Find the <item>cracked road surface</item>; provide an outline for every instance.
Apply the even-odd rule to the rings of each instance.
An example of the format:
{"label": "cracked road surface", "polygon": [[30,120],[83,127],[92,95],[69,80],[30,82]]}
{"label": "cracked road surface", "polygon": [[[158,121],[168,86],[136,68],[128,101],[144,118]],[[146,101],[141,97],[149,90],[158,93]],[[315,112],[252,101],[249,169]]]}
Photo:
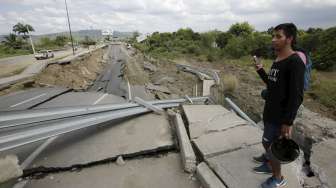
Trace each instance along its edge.
{"label": "cracked road surface", "polygon": [[[25,180],[14,186],[15,188],[24,187],[79,187],[83,188],[88,187],[123,187],[127,188],[138,187],[182,187],[191,188],[200,186],[198,181],[183,171],[180,155],[177,150],[173,137],[171,126],[166,115],[158,115],[151,113],[124,119],[118,121],[108,122],[95,127],[86,128],[72,133],[55,137],[27,168],[28,169],[40,166],[51,167],[63,167],[80,164],[93,163],[101,161],[108,158],[115,157],[120,155],[141,152],[146,153],[147,151],[153,153],[144,157],[138,157],[134,159],[125,159],[125,164],[110,163],[84,168],[79,171],[72,171],[53,174],[49,174],[41,179]],[[120,74],[125,57],[120,50],[121,46],[110,46],[110,61],[103,73],[101,78],[94,86],[104,83],[104,89],[100,89],[99,92],[92,91],[86,92],[80,92],[68,91],[61,95],[54,97],[47,98],[37,104],[33,102],[45,96],[46,90],[42,89],[38,92],[29,90],[24,92],[12,95],[14,102],[6,103],[2,106],[5,110],[9,106],[15,105],[22,110],[30,108],[48,108],[64,106],[89,105],[119,103],[123,103],[127,101],[121,96],[125,96],[125,92],[121,86],[122,78]],[[28,155],[44,142],[38,142],[15,148],[7,153],[14,153],[19,155],[20,163],[24,162]],[[167,148],[165,154],[156,154],[152,151],[160,150],[160,148]]]}

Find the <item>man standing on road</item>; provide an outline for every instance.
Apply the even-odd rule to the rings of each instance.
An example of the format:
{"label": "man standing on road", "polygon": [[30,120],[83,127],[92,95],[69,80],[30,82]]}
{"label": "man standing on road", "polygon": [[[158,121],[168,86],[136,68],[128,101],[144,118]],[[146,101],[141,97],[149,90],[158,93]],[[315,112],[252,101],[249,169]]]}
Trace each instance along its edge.
{"label": "man standing on road", "polygon": [[281,173],[281,166],[279,162],[271,157],[269,152],[271,143],[280,137],[291,138],[292,125],[297,113],[297,111],[303,100],[303,90],[305,65],[297,53],[292,49],[296,42],[297,27],[292,23],[284,23],[275,27],[273,32],[272,45],[275,51],[276,57],[268,74],[267,74],[257,59],[256,66],[257,72],[261,78],[267,85],[267,92],[265,98],[265,103],[263,115],[264,131],[262,139],[262,143],[266,151],[266,153],[252,159],[257,162],[262,163],[261,166],[254,168],[255,173],[259,173],[268,174],[272,173],[272,177],[268,178],[262,185],[263,188],[275,188],[284,186],[287,182]]}

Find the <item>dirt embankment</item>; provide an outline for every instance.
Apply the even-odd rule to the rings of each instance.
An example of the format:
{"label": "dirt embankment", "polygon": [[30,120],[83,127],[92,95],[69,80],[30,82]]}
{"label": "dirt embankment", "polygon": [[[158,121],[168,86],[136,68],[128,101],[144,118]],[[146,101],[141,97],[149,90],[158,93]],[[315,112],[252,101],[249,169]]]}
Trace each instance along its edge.
{"label": "dirt embankment", "polygon": [[96,78],[103,66],[102,60],[103,52],[105,50],[98,50],[92,53],[87,54],[77,59],[69,64],[62,65],[56,64],[52,64],[48,66],[48,67],[35,77],[35,83],[45,85],[52,85],[70,88],[77,89],[86,89]]}
{"label": "dirt embankment", "polygon": [[[234,102],[256,122],[261,122],[264,103],[264,101],[261,97],[260,93],[266,87],[255,71],[253,66],[239,65],[238,61],[233,63],[221,62],[200,62],[199,60],[190,58],[176,59],[172,61],[166,60],[159,60],[148,57],[144,57],[139,51],[131,53],[136,57],[132,65],[129,70],[131,79],[134,83],[140,84],[151,83],[155,85],[159,85],[169,89],[171,93],[179,96],[190,95],[195,95],[195,86],[199,81],[194,75],[177,70],[176,63],[183,64],[187,64],[192,66],[218,70],[221,80],[221,84],[217,89],[220,97],[218,98],[217,102],[225,105],[224,97],[230,97]],[[305,94],[303,105],[312,111],[320,114],[323,116],[336,120],[336,109],[326,107],[311,97],[307,94]],[[166,99],[170,97],[162,97]],[[147,63],[151,64],[146,66]],[[152,64],[154,67],[151,68]]]}
{"label": "dirt embankment", "polygon": [[145,86],[147,92],[149,92],[158,99],[167,99],[180,98],[186,96],[184,95],[194,96],[195,90],[195,85],[200,81],[194,75],[178,70],[175,63],[169,61],[163,60],[159,60],[148,57],[144,57],[141,53],[137,52],[131,52],[131,59],[127,62],[126,75],[131,85],[141,85]]}
{"label": "dirt embankment", "polygon": [[6,89],[0,91],[0,95],[3,95],[17,91],[31,88],[51,86],[56,86],[76,89],[79,90],[84,90],[91,85],[101,71],[105,64],[102,61],[102,57],[106,50],[107,49],[98,49],[98,50],[82,56],[68,64],[58,65],[60,64],[51,64],[42,71],[42,72],[35,76],[21,82],[12,85]]}

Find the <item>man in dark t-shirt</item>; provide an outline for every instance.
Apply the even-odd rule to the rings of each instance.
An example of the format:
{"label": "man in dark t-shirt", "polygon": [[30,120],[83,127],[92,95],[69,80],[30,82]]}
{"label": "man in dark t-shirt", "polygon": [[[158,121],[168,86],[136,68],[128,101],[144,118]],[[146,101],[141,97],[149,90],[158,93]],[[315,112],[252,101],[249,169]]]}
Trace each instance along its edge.
{"label": "man in dark t-shirt", "polygon": [[275,51],[276,57],[268,74],[267,75],[261,64],[257,62],[256,65],[257,72],[261,78],[265,83],[267,87],[267,93],[265,99],[265,103],[263,115],[264,131],[262,142],[265,149],[266,153],[258,157],[252,158],[257,162],[263,163],[261,166],[254,168],[255,173],[272,173],[272,177],[268,178],[262,185],[263,188],[273,188],[285,186],[286,181],[281,172],[281,164],[270,156],[269,151],[271,143],[280,137],[291,138],[292,125],[297,113],[297,111],[303,100],[303,85],[305,65],[301,58],[293,49],[293,45],[295,45],[297,29],[295,25],[291,23],[285,23],[277,26],[274,29],[272,41],[272,45]]}

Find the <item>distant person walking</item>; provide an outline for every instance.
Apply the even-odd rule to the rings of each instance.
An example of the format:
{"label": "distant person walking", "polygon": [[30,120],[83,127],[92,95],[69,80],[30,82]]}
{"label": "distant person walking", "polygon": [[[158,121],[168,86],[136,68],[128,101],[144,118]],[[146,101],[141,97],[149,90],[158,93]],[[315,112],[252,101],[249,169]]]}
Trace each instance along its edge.
{"label": "distant person walking", "polygon": [[281,172],[281,163],[270,156],[270,149],[271,143],[280,137],[291,138],[292,125],[297,113],[299,107],[303,100],[303,91],[304,79],[305,65],[298,52],[294,51],[293,47],[296,43],[297,29],[293,23],[285,23],[279,25],[274,28],[272,39],[272,45],[276,55],[276,58],[272,65],[268,75],[264,70],[262,65],[256,57],[256,71],[267,86],[267,90],[262,94],[265,101],[263,116],[264,127],[264,131],[262,139],[262,143],[266,152],[260,156],[256,157],[253,157],[254,161],[261,163],[261,166],[254,168],[255,173],[272,174],[262,185],[263,188],[275,188],[284,186],[287,182]]}

